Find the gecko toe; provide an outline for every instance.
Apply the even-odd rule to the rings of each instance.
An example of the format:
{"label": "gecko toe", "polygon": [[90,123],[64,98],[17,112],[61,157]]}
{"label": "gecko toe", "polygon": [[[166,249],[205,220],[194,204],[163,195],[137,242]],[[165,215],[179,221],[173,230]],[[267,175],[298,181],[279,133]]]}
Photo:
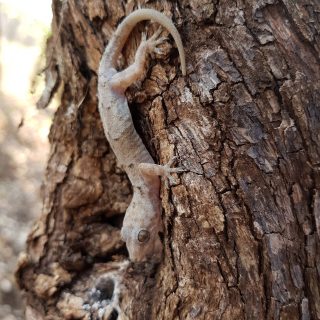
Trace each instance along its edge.
{"label": "gecko toe", "polygon": [[168,40],[168,37],[162,37],[158,38],[157,41],[156,39],[154,43],[156,44],[154,45],[158,45],[163,43]]}
{"label": "gecko toe", "polygon": [[160,26],[157,31],[153,34],[149,40],[154,41],[159,37],[163,30],[164,29]]}
{"label": "gecko toe", "polygon": [[169,169],[170,173],[175,173],[183,172],[187,171],[183,168],[181,167],[177,167],[175,168],[171,168]]}
{"label": "gecko toe", "polygon": [[146,32],[142,32],[141,35],[141,42],[148,40],[147,39],[147,37]]}
{"label": "gecko toe", "polygon": [[169,168],[177,161],[178,157],[176,156],[174,156],[171,158],[170,159],[165,166]]}

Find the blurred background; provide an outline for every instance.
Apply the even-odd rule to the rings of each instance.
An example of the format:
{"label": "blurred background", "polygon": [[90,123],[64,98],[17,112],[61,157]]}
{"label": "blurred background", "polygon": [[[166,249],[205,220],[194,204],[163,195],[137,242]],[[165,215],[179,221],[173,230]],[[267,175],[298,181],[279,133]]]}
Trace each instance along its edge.
{"label": "blurred background", "polygon": [[0,0],[0,320],[7,320],[23,319],[23,305],[14,280],[14,272],[19,253],[24,250],[26,238],[34,220],[41,213],[41,206],[40,189],[44,174],[49,147],[47,138],[51,121],[52,115],[56,107],[53,102],[49,108],[42,110],[37,110],[35,106],[44,86],[41,70],[45,67],[44,54],[46,40],[50,36],[51,12],[51,0],[30,0],[26,1],[16,0]]}

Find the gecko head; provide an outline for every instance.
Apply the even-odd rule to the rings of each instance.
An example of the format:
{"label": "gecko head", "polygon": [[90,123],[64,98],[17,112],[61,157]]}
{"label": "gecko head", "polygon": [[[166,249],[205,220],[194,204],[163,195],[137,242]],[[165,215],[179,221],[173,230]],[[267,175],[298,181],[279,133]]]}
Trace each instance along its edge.
{"label": "gecko head", "polygon": [[161,261],[163,246],[159,234],[162,230],[162,224],[159,199],[158,201],[159,196],[155,197],[145,195],[140,192],[134,192],[133,198],[126,211],[121,231],[121,237],[126,242],[126,246],[128,251],[130,260],[134,262],[141,262],[145,261],[157,263]]}
{"label": "gecko head", "polygon": [[162,252],[162,244],[160,239],[158,227],[148,228],[144,226],[140,226],[130,227],[123,226],[121,233],[122,238],[126,243],[127,248],[129,253],[130,260],[134,262],[140,262],[148,260],[155,262],[159,262],[161,260]]}

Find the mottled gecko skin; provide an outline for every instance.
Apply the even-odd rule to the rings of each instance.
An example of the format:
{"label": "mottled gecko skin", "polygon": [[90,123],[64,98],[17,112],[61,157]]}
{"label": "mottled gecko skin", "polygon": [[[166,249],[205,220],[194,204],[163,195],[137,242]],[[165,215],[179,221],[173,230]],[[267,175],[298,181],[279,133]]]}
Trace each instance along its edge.
{"label": "mottled gecko skin", "polygon": [[160,193],[160,176],[168,176],[173,172],[180,172],[181,168],[170,168],[170,164],[163,166],[155,164],[151,156],[144,145],[140,137],[135,130],[125,95],[125,90],[142,76],[145,70],[147,55],[158,50],[156,47],[166,39],[159,37],[162,30],[158,30],[148,41],[144,34],[136,53],[134,63],[124,70],[119,72],[115,69],[118,57],[130,33],[136,24],[143,20],[153,20],[166,28],[172,35],[177,45],[180,57],[182,73],[186,74],[184,51],[179,33],[170,19],[156,10],[148,9],[139,9],[126,17],[118,27],[105,50],[100,63],[98,79],[99,110],[106,136],[117,158],[119,164],[123,166],[133,186],[133,198],[126,212],[121,231],[121,235],[126,244],[129,254],[130,260],[137,262],[148,260],[160,261],[162,254],[162,245],[159,234],[162,230]]}

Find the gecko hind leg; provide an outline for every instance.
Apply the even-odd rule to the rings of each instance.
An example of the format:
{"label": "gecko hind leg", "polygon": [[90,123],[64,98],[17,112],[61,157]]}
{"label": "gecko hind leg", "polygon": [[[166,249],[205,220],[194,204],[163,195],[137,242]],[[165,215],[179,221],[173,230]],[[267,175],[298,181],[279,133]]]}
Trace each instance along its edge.
{"label": "gecko hind leg", "polygon": [[148,54],[157,53],[162,53],[161,49],[156,47],[161,44],[168,39],[165,37],[159,37],[163,30],[160,27],[148,40],[145,32],[142,33],[141,38],[141,42],[137,50],[135,55],[135,59],[134,63],[129,66],[125,69],[116,73],[117,74],[113,75],[109,83],[113,89],[123,92],[133,83],[142,77],[143,74],[146,67],[146,58]]}

